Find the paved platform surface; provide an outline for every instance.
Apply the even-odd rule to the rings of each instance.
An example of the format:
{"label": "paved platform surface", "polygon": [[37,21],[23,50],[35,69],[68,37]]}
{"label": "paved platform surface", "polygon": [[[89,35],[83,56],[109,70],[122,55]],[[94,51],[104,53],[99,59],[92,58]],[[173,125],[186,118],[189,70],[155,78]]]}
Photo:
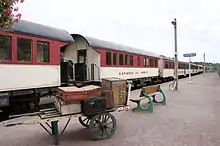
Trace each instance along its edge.
{"label": "paved platform surface", "polygon": [[[115,135],[110,139],[103,141],[91,141],[88,131],[79,124],[77,119],[72,120],[65,134],[60,139],[60,145],[63,146],[115,146],[190,146],[220,146],[220,80],[217,74],[209,73],[192,77],[192,84],[187,84],[188,80],[187,78],[179,81],[179,91],[175,92],[168,91],[168,83],[163,84],[162,88],[165,92],[167,96],[167,106],[159,105],[155,105],[154,113],[138,113],[130,112],[112,113],[116,116],[117,122],[117,129]],[[29,125],[6,128],[2,125],[0,125],[0,146],[45,146],[52,145],[52,138],[37,125]],[[139,93],[140,90],[136,90],[131,93],[132,98],[136,97]],[[60,122],[62,127],[65,120]]]}

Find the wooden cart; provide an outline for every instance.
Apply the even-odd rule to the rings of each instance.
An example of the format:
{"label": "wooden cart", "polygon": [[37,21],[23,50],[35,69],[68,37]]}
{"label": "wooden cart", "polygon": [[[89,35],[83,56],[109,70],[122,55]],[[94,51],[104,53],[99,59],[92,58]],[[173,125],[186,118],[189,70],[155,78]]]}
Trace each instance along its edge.
{"label": "wooden cart", "polygon": [[[72,117],[73,118],[78,118],[80,123],[85,127],[90,129],[91,137],[92,139],[97,140],[104,140],[110,138],[114,135],[116,128],[116,121],[115,117],[110,113],[116,111],[118,112],[123,111],[127,111],[131,109],[131,108],[125,101],[125,104],[120,106],[115,107],[98,112],[90,114],[80,113],[76,113],[67,115],[63,115],[55,108],[45,109],[41,110],[38,112],[13,116],[13,118],[17,118],[5,122],[4,124],[6,127],[18,125],[31,124],[38,124],[47,132],[53,137],[54,137],[54,143],[55,145],[59,145],[59,135],[62,135],[67,127]],[[65,125],[60,134],[59,133],[59,128],[58,124],[60,119],[68,119]],[[129,88],[128,93],[126,99],[129,100],[130,90],[130,82],[129,84]],[[23,118],[21,122],[17,119],[18,117]]]}

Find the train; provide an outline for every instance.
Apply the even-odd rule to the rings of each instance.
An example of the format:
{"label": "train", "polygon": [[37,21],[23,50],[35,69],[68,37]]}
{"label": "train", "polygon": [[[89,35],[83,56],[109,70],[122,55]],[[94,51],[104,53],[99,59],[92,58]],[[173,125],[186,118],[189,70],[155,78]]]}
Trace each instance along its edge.
{"label": "train", "polygon": [[[174,76],[174,59],[157,54],[143,49],[139,49],[102,40],[77,34],[71,34],[65,30],[52,27],[24,20],[19,20],[18,23],[13,24],[14,32],[0,32],[0,110],[2,115],[7,118],[11,115],[16,114],[38,111],[40,99],[43,97],[54,96],[57,94],[57,88],[61,86],[75,86],[80,87],[91,84],[101,85],[101,79],[111,77],[120,78],[132,81],[132,86],[135,87],[164,82],[173,80]],[[191,70],[188,70],[189,66],[187,62],[179,61],[178,68],[178,74],[179,78],[188,76],[190,74],[195,75],[203,73],[203,65],[191,64]]]}

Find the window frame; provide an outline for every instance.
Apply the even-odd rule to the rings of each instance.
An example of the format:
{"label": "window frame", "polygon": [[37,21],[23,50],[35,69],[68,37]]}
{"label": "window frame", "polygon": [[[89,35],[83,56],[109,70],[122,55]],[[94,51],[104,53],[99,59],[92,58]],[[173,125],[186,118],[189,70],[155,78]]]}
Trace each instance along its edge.
{"label": "window frame", "polygon": [[137,58],[138,56],[137,60],[138,58],[138,64],[136,65],[140,66],[140,56],[138,54]]}
{"label": "window frame", "polygon": [[2,61],[3,63],[6,62],[4,63],[11,62],[13,61],[13,36],[11,35],[4,34],[0,34],[0,36],[9,37],[10,39],[10,59],[8,60],[0,60],[0,64]]}
{"label": "window frame", "polygon": [[[119,54],[119,65],[124,65],[124,54]],[[121,59],[121,57],[122,57],[122,58]]]}
{"label": "window frame", "polygon": [[128,60],[128,55],[126,54],[124,58],[125,60],[124,65],[126,65],[127,66],[129,61]]}
{"label": "window frame", "polygon": [[[33,63],[34,61],[34,55],[33,57],[34,50],[34,46],[33,48],[34,43],[34,39],[32,38],[27,38],[29,37],[25,38],[27,37],[18,36],[14,39],[16,39],[16,61],[20,63]],[[18,39],[32,40],[31,41],[31,57],[30,61],[26,61],[18,60]]]}
{"label": "window frame", "polygon": [[134,66],[134,59],[133,55],[129,55],[129,62],[130,66]]}
{"label": "window frame", "polygon": [[[111,66],[112,64],[112,59],[113,61],[112,57],[112,55],[113,57],[112,52],[108,52],[108,50],[105,54],[106,59],[105,62],[106,66]],[[110,64],[107,64],[107,53],[111,54],[110,55]]]}
{"label": "window frame", "polygon": [[[50,64],[51,60],[51,59],[50,55],[51,57],[50,53],[51,55],[50,47],[50,42],[46,41],[38,40],[36,40],[36,46],[35,44],[36,50],[36,62],[39,64]],[[38,59],[38,42],[45,43],[49,44],[48,45],[48,62],[39,62]]]}
{"label": "window frame", "polygon": [[168,69],[168,62],[166,60],[165,63],[164,68],[167,69]]}
{"label": "window frame", "polygon": [[117,55],[118,57],[118,53],[115,53],[114,51],[113,56],[113,65],[116,65],[114,66],[118,65],[118,60],[117,62],[118,58]]}
{"label": "window frame", "polygon": [[[154,68],[156,64],[155,59],[153,58],[149,58],[149,66],[150,68]],[[153,62],[153,65],[150,64]],[[151,61],[152,61],[152,62],[151,63]]]}
{"label": "window frame", "polygon": [[145,55],[143,62],[144,60],[144,67],[145,67],[149,66],[147,65],[148,61],[147,63],[147,57]]}

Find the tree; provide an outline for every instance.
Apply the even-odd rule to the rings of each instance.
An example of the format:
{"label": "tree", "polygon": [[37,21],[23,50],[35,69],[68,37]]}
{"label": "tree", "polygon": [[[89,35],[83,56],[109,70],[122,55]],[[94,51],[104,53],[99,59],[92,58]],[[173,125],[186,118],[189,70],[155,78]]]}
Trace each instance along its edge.
{"label": "tree", "polygon": [[16,24],[21,17],[21,15],[22,14],[18,13],[18,7],[15,7],[16,4],[20,2],[21,3],[25,2],[23,1],[25,0],[0,0],[0,31],[13,31],[12,27],[15,22]]}

